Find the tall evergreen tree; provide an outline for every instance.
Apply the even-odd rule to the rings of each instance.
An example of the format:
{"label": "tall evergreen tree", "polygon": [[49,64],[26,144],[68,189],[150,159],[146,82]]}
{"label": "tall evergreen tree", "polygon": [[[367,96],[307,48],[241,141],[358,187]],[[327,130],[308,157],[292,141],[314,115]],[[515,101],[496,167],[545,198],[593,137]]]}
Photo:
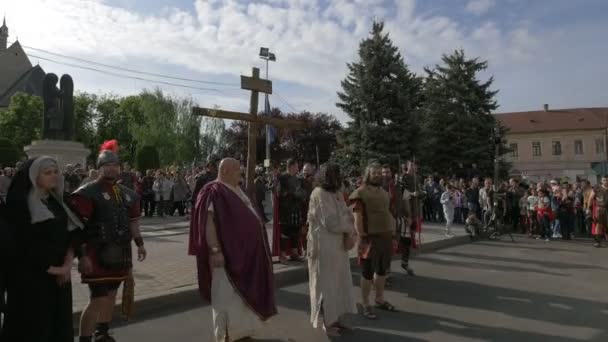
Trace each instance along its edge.
{"label": "tall evergreen tree", "polygon": [[[501,141],[500,154],[506,153],[504,142],[505,129],[500,127],[492,114],[498,107],[495,96],[498,92],[491,89],[493,77],[485,81],[479,80],[479,73],[487,68],[487,62],[477,59],[467,59],[462,49],[448,55],[443,55],[441,64],[432,69],[425,69],[426,77],[424,88],[425,103],[424,108],[423,131],[425,138],[423,142],[423,163],[428,169],[441,174],[451,175],[461,162],[466,168],[475,162],[484,175],[493,176],[494,145],[493,140],[495,128],[498,128],[498,134]],[[502,163],[502,168],[505,172],[507,165]]]}
{"label": "tall evergreen tree", "polygon": [[418,134],[417,115],[422,103],[421,80],[409,70],[397,48],[384,30],[384,23],[374,22],[369,37],[361,42],[359,48],[359,61],[348,65],[349,73],[342,82],[342,91],[338,93],[339,101],[338,105],[352,120],[339,136],[340,149],[335,153],[335,159],[345,168],[347,173],[358,173],[364,165],[372,159],[393,164],[410,157],[418,151]]}

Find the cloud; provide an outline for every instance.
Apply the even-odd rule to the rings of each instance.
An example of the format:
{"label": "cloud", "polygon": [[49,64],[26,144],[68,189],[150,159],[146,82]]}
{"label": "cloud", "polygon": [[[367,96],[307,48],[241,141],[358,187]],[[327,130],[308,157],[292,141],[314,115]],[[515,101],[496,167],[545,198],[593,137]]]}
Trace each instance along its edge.
{"label": "cloud", "polygon": [[[418,12],[416,0],[262,0],[258,1],[232,0],[193,0],[192,10],[188,11],[167,5],[162,10],[139,13],[131,6],[117,7],[104,0],[20,0],[3,3],[12,37],[18,36],[23,44],[106,63],[171,74],[176,70],[188,77],[238,83],[239,74],[249,74],[252,66],[263,66],[257,55],[260,46],[268,46],[277,54],[277,62],[271,64],[270,77],[281,96],[299,109],[322,110],[339,114],[343,118],[334,105],[337,91],[347,72],[346,63],[356,61],[359,42],[367,36],[373,19],[383,19],[392,39],[399,46],[407,64],[416,72],[421,72],[422,68],[440,62],[441,55],[463,47],[469,56],[491,61],[489,73],[496,75],[497,87],[506,89],[510,107],[524,106],[516,101],[517,86],[501,83],[501,75],[513,82],[511,76],[514,70],[532,70],[527,77],[541,80],[546,76],[534,72],[536,66],[551,56],[554,72],[573,62],[561,53],[559,46],[568,46],[568,41],[554,38],[555,33],[542,31],[521,21],[503,27],[492,21],[481,21],[472,25],[463,22],[464,18],[443,15],[436,11],[426,14]],[[88,91],[103,89],[118,92],[133,92],[142,87],[141,83],[107,78],[78,70],[75,79]],[[210,94],[199,95],[202,100],[228,108],[246,110],[246,94],[239,93],[233,96]],[[472,0],[467,5],[467,10],[479,14],[487,12],[495,1]],[[578,40],[571,33],[562,39]],[[589,48],[581,41],[581,52]],[[583,38],[587,32],[575,31]],[[283,103],[274,99],[273,105]]]}
{"label": "cloud", "polygon": [[465,10],[469,12],[479,16],[484,14],[488,12],[491,8],[495,6],[495,0],[470,0],[467,4],[465,8]]}

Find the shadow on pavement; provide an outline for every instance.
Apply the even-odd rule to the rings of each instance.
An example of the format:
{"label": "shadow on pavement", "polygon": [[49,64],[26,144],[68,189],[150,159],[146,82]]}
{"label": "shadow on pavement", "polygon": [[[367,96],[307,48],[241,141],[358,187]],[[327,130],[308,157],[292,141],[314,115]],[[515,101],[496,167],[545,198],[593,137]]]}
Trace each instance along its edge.
{"label": "shadow on pavement", "polygon": [[[389,342],[406,341],[423,341],[428,340],[395,334],[386,333],[385,330],[399,331],[420,334],[427,334],[438,333],[484,340],[512,342],[513,341],[543,341],[560,342],[581,341],[578,339],[574,339],[524,331],[503,327],[499,328],[479,325],[448,318],[410,312],[397,311],[393,313],[378,311],[378,319],[373,321],[367,320],[357,315],[349,315],[348,320],[355,328],[353,332],[344,335],[340,337],[332,337],[331,341],[337,342],[346,341],[385,341]],[[308,308],[308,298],[305,294],[283,291],[279,291],[282,305],[295,310],[300,310],[304,307]],[[459,292],[445,291],[452,284],[447,284],[441,291],[454,295]],[[536,319],[544,319],[541,313]],[[383,332],[373,330],[384,330]],[[425,283],[420,285],[429,285]],[[412,291],[409,296],[412,297]]]}
{"label": "shadow on pavement", "polygon": [[536,265],[545,268],[554,268],[562,270],[565,269],[591,269],[604,270],[608,271],[608,268],[595,265],[591,265],[579,263],[570,263],[547,261],[543,261],[518,258],[509,258],[483,254],[479,254],[460,252],[437,251],[437,255],[443,255],[470,258],[484,260],[490,260],[502,262],[511,262],[524,263],[530,265]]}
{"label": "shadow on pavement", "polygon": [[467,261],[447,260],[424,256],[420,256],[416,258],[416,260],[447,266],[454,266],[467,268],[471,269],[490,270],[494,271],[511,272],[532,273],[539,274],[543,274],[553,276],[569,276],[569,274],[546,271],[535,269],[521,267],[501,265],[493,265],[481,263]]}
{"label": "shadow on pavement", "polygon": [[608,309],[606,304],[592,301],[519,290],[501,287],[484,285],[472,282],[449,280],[417,276],[406,281],[400,281],[398,286],[394,286],[391,291],[407,293],[409,297],[417,300],[456,306],[479,309],[503,313],[510,316],[583,327],[589,327],[601,330],[605,330],[608,317],[604,310]]}
{"label": "shadow on pavement", "polygon": [[[517,239],[515,243],[511,242],[507,243],[503,241],[477,241],[472,244],[476,245],[480,245],[493,247],[506,248],[511,248],[529,249],[538,251],[538,250],[542,251],[561,252],[577,253],[582,254],[586,252],[584,251],[574,250],[570,249],[566,249],[551,247],[534,247],[534,244],[530,243],[523,242]],[[547,246],[560,242],[547,242],[546,244]]]}

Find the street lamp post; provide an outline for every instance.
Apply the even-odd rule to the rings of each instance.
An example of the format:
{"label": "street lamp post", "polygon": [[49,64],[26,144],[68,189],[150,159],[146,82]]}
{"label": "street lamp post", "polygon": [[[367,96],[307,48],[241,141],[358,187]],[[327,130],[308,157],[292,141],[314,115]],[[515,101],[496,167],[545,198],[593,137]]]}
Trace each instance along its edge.
{"label": "street lamp post", "polygon": [[[270,52],[269,48],[263,47],[260,50],[259,57],[266,61],[266,79],[269,79],[269,61],[276,62],[276,56],[274,53]],[[268,125],[266,125],[266,144],[265,148],[266,156],[265,165],[268,169],[270,166],[270,148],[269,131],[270,129]],[[270,116],[270,111],[268,98],[268,94],[266,92],[265,97],[265,114]]]}

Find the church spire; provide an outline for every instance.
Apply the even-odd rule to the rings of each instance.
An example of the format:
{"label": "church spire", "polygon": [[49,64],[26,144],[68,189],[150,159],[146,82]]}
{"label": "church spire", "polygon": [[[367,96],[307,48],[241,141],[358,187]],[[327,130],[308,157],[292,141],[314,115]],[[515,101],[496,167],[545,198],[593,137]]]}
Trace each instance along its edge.
{"label": "church spire", "polygon": [[1,25],[0,28],[0,52],[1,52],[7,49],[8,35],[8,28],[6,25],[6,20],[4,15],[2,27]]}

